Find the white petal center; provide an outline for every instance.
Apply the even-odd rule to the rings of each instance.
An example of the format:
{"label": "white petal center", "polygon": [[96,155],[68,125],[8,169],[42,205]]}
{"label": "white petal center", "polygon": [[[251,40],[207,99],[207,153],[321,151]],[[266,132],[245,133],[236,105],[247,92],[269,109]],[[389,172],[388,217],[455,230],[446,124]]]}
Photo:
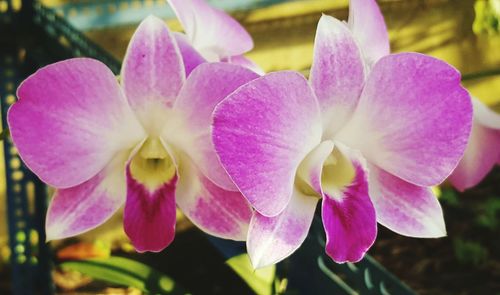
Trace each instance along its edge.
{"label": "white petal center", "polygon": [[137,153],[133,158],[130,164],[130,171],[134,179],[135,179],[146,187],[149,191],[154,191],[173,178],[176,173],[176,167],[173,159],[159,138],[155,138],[149,137],[143,144]]}
{"label": "white petal center", "polygon": [[295,180],[295,185],[298,190],[305,195],[320,198],[322,193],[334,198],[342,196],[342,192],[346,186],[350,185],[355,177],[355,169],[349,158],[343,154],[341,150],[330,141],[324,141],[309,153],[300,164],[297,170]]}

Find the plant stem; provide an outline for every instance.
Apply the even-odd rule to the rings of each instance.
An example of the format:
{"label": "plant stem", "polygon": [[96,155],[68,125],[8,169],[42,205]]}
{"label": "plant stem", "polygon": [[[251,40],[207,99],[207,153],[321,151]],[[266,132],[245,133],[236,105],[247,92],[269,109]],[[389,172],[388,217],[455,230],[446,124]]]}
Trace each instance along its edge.
{"label": "plant stem", "polygon": [[465,81],[477,79],[484,78],[492,76],[500,75],[500,68],[499,68],[497,69],[496,69],[484,71],[474,73],[466,74],[462,76],[462,81]]}

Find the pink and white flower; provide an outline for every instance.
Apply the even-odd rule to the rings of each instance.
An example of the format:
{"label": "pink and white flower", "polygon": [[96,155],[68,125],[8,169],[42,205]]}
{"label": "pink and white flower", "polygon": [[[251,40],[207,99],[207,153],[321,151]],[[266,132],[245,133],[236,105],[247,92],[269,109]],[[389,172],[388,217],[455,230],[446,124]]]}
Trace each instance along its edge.
{"label": "pink and white flower", "polygon": [[461,191],[475,186],[480,183],[493,168],[495,165],[500,164],[500,115],[494,112],[476,98],[473,98],[474,116],[471,136],[464,156],[457,167],[449,178],[449,180],[454,187]]}
{"label": "pink and white flower", "polygon": [[216,104],[241,85],[257,77],[255,73],[242,67],[225,63],[203,64],[196,68],[186,80],[182,58],[174,37],[161,19],[150,16],[140,24],[130,43],[121,72],[121,85],[111,71],[99,61],[85,58],[72,59],[53,64],[41,69],[24,81],[18,90],[19,101],[10,108],[8,119],[13,140],[25,164],[45,182],[58,189],[47,211],[47,239],[61,239],[82,233],[102,224],[124,204],[124,230],[138,251],[160,251],[170,244],[174,237],[176,218],[176,204],[197,225],[206,232],[220,237],[238,240],[245,240],[252,209],[232,183],[216,157],[210,134],[211,114]]}
{"label": "pink and white flower", "polygon": [[[471,135],[463,158],[457,167],[449,178],[449,180],[454,187],[461,191],[476,186],[491,170],[498,163],[500,163],[500,115],[494,112],[476,98],[473,98],[473,125]],[[369,65],[380,58],[389,54],[390,50],[388,35],[383,17],[374,0],[351,0],[350,10],[349,27],[353,33],[364,54],[365,61]],[[367,21],[370,25],[366,26]]]}
{"label": "pink and white flower", "polygon": [[167,0],[184,29],[185,34],[179,33],[174,33],[184,60],[187,76],[198,65],[205,62],[227,62],[240,65],[248,68],[260,74],[264,74],[261,68],[252,61],[243,55],[253,49],[254,44],[252,38],[244,28],[233,18],[223,11],[213,7],[206,3],[205,0]]}
{"label": "pink and white flower", "polygon": [[314,51],[314,59],[309,82],[300,74],[293,72],[272,73],[245,84],[218,105],[214,112],[213,141],[222,164],[236,185],[255,209],[247,238],[247,247],[254,267],[261,267],[278,262],[296,250],[307,236],[318,201],[322,202],[322,218],[327,238],[326,251],[336,262],[355,262],[361,259],[376,239],[377,222],[400,234],[416,237],[440,237],[446,234],[442,210],[430,187],[443,182],[457,165],[464,152],[471,129],[472,107],[469,95],[460,84],[460,73],[445,62],[417,53],[389,54],[388,38],[382,16],[374,1],[356,0],[351,2],[350,19],[348,25],[329,16],[323,16],[318,25]]}

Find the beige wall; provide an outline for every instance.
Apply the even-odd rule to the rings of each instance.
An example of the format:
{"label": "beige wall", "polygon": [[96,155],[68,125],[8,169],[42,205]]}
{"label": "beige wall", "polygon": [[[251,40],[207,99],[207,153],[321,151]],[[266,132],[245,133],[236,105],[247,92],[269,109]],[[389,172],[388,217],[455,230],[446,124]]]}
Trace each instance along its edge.
{"label": "beige wall", "polygon": [[[472,24],[474,19],[473,0],[381,0],[381,5],[390,33],[393,52],[412,51],[424,53],[446,60],[464,73],[470,73],[500,67],[500,36],[475,36],[472,31]],[[314,35],[317,22],[322,13],[333,15],[341,19],[346,19],[348,14],[348,0],[305,0],[286,3],[246,13],[236,13],[235,15],[247,28],[255,40],[255,49],[247,55],[268,71],[274,71],[288,69],[307,71],[311,64]],[[120,60],[123,56],[129,39],[136,27],[132,26],[118,29],[109,29],[87,33],[91,38],[109,50]],[[466,85],[473,94],[490,104],[500,104],[500,77],[467,82]],[[180,30],[179,24],[175,21],[167,21],[173,30]]]}

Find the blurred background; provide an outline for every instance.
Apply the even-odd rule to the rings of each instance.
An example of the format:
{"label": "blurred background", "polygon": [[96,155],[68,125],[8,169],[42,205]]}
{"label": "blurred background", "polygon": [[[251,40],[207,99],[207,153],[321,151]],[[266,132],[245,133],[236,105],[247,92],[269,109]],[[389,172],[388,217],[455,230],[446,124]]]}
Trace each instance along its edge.
{"label": "blurred background", "polygon": [[[319,284],[340,285],[345,294],[385,294],[379,285],[375,288],[368,283],[389,281],[402,288],[392,294],[500,294],[500,172],[498,166],[479,186],[460,194],[446,184],[436,190],[444,209],[449,237],[436,240],[424,240],[401,237],[380,227],[379,239],[369,253],[380,267],[370,282],[364,273],[357,273],[358,280],[348,272],[356,273],[356,265],[339,268],[324,261],[323,269],[317,256],[309,256],[308,252],[316,251],[314,239],[290,259],[276,267],[253,272],[239,245],[228,245],[218,240],[208,239],[178,213],[178,234],[174,243],[161,254],[136,255],[123,233],[120,214],[98,229],[76,238],[50,243],[48,251],[52,291],[63,294],[129,294],[177,292],[199,294],[300,294],[326,294],[329,289]],[[413,51],[428,54],[446,61],[464,73],[464,86],[475,96],[500,113],[500,0],[379,0],[388,27],[393,52]],[[307,75],[312,61],[313,43],[317,22],[323,12],[346,21],[348,14],[348,0],[262,1],[224,1],[208,1],[230,12],[251,33],[256,47],[247,55],[266,71],[297,70]],[[140,20],[151,13],[164,18],[171,29],[180,31],[181,27],[164,0],[82,1],[45,0],[40,2],[55,14],[46,21],[66,20],[69,25],[83,34],[83,43],[89,40],[109,53],[109,58],[121,61],[131,36]],[[22,164],[15,161],[0,161],[0,294],[9,294],[12,289],[12,266],[8,259],[26,250],[8,244],[7,203],[5,164],[14,169]],[[38,245],[42,242],[36,230],[12,234],[24,244]],[[325,278],[317,284],[306,275],[310,263]],[[33,206],[35,197],[44,198],[28,187],[25,191],[28,207]],[[156,273],[157,287],[148,286],[143,273]],[[51,41],[70,48],[73,41],[62,35]],[[96,257],[108,260],[101,265],[85,264],[80,261]],[[17,47],[13,57],[22,59],[29,47]],[[125,274],[121,268],[137,270],[140,274]],[[7,8],[7,0],[0,0],[0,13]],[[5,100],[16,100],[11,94],[6,94]],[[11,1],[21,9],[22,1]],[[13,84],[5,87],[12,92]],[[360,288],[358,278],[365,285]]]}

